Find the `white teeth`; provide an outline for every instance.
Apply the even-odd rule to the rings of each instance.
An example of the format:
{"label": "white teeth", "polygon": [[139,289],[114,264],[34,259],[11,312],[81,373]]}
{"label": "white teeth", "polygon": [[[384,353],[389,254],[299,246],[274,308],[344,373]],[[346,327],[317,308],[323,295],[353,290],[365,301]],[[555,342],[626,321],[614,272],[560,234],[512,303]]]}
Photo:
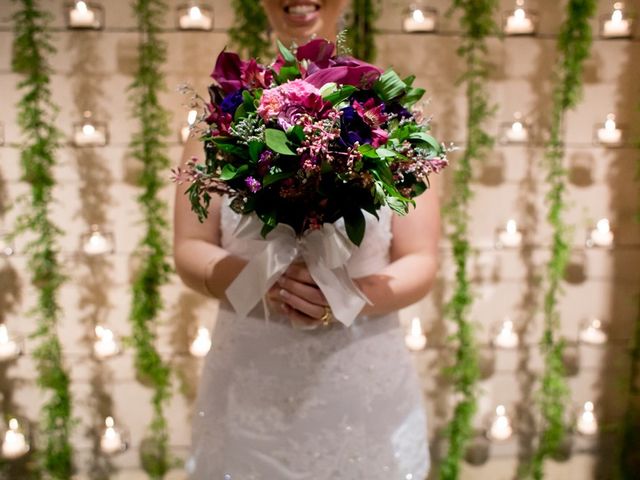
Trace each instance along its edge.
{"label": "white teeth", "polygon": [[312,13],[316,11],[316,6],[312,5],[293,5],[288,8],[289,13],[295,15],[304,15]]}

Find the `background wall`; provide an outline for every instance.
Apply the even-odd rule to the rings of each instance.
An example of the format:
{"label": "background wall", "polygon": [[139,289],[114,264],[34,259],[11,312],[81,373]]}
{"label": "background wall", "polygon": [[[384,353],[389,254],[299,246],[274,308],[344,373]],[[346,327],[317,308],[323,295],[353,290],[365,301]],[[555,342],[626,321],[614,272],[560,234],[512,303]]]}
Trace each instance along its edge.
{"label": "background wall", "polygon": [[[93,326],[99,322],[123,336],[129,333],[130,280],[135,261],[131,254],[141,233],[133,180],[139,168],[128,156],[129,134],[138,127],[131,117],[126,91],[135,68],[138,36],[127,0],[105,1],[106,27],[103,31],[66,31],[62,0],[50,0],[57,53],[52,56],[54,97],[61,108],[57,124],[68,136],[58,155],[55,219],[64,232],[63,259],[69,278],[61,297],[64,314],[60,332],[72,377],[78,427],[76,431],[77,464],[84,476],[111,468],[97,454],[99,433],[104,416],[112,415],[131,431],[131,449],[112,460],[122,478],[136,478],[139,445],[149,418],[149,391],[135,380],[130,350],[103,363],[92,358]],[[615,423],[624,411],[628,342],[637,304],[632,297],[640,291],[640,231],[631,218],[638,206],[638,188],[633,179],[638,151],[629,145],[613,149],[593,145],[593,127],[612,111],[630,138],[638,138],[640,40],[595,40],[586,71],[584,101],[568,116],[566,136],[570,207],[567,218],[574,227],[572,260],[562,302],[562,330],[569,343],[567,354],[573,400],[577,406],[592,399],[603,428],[599,438],[572,438],[572,454],[567,461],[549,464],[549,478],[609,478],[611,448],[616,439]],[[496,145],[492,155],[475,177],[471,232],[475,249],[472,269],[477,298],[472,312],[482,344],[483,376],[478,429],[498,403],[505,404],[514,414],[522,432],[505,443],[491,445],[489,462],[479,466],[466,465],[464,478],[513,479],[519,463],[532,446],[533,396],[542,364],[537,344],[542,326],[540,277],[548,255],[549,229],[545,222],[543,152],[540,135],[527,146]],[[417,84],[428,89],[438,138],[464,143],[466,118],[464,92],[454,84],[463,68],[455,53],[460,41],[457,18],[441,18],[440,34],[407,35],[400,31],[402,10],[408,5],[400,0],[384,0],[380,24],[378,65],[395,67],[402,74],[417,73]],[[492,39],[490,44],[493,67],[490,88],[498,110],[490,130],[498,134],[500,123],[511,121],[515,111],[521,111],[541,135],[547,130],[551,71],[555,56],[555,35],[563,16],[564,2],[541,0],[534,7],[540,15],[540,34],[533,38]],[[166,306],[160,331],[161,351],[175,366],[175,393],[170,410],[171,442],[178,457],[186,454],[200,362],[189,355],[188,347],[199,325],[213,326],[217,304],[190,291],[175,277],[164,290]],[[182,32],[175,29],[175,2],[171,0],[172,13],[166,20],[169,59],[165,69],[169,88],[162,101],[174,112],[170,154],[177,161],[180,155],[179,131],[187,117],[177,85],[188,81],[204,94],[216,54],[227,44],[232,12],[229,0],[215,0],[213,32]],[[453,402],[440,369],[452,358],[443,344],[448,331],[441,312],[452,270],[446,238],[442,243],[441,278],[428,298],[403,312],[403,322],[419,314],[430,338],[426,351],[415,354],[429,408],[434,456],[442,446],[437,433],[447,422]],[[0,0],[0,120],[4,125],[5,144],[0,147],[0,226],[9,230],[18,212],[10,207],[28,187],[19,181],[19,131],[16,124],[17,76],[10,71],[13,2]],[[25,313],[35,298],[21,253],[22,238],[13,257],[0,261],[0,317],[13,333],[29,334],[36,326]],[[3,413],[37,419],[40,398],[28,339],[25,354],[15,362],[0,365],[0,408]],[[72,128],[86,109],[94,112],[94,119],[108,122],[109,144],[102,148],[76,149],[71,145]],[[116,252],[103,258],[90,259],[78,254],[79,238],[95,222],[115,232]],[[525,340],[516,351],[497,351],[488,346],[494,329],[508,314]],[[602,216],[610,219],[616,234],[616,249],[584,249],[585,232]],[[518,250],[494,250],[494,232],[509,218],[515,218],[525,231],[525,246]],[[593,315],[604,319],[610,340],[603,348],[576,343],[580,323]],[[611,11],[613,1],[599,1],[599,16]],[[450,2],[432,1],[442,14]],[[173,187],[166,186],[165,199],[172,204]],[[513,2],[502,1],[501,11],[513,8]],[[626,5],[640,12],[638,1]]]}

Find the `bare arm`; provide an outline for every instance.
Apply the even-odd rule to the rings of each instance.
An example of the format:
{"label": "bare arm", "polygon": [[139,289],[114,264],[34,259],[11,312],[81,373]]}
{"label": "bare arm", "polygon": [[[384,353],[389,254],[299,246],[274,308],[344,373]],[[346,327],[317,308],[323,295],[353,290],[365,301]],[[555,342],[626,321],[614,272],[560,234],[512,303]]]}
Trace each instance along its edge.
{"label": "bare arm", "polygon": [[416,206],[406,217],[394,216],[392,225],[393,237],[391,248],[391,263],[378,273],[357,279],[356,283],[372,302],[363,309],[362,313],[366,315],[376,315],[391,312],[415,303],[425,296],[430,290],[436,275],[438,266],[438,245],[440,234],[440,212],[437,180],[433,179],[431,189],[416,199]]}
{"label": "bare arm", "polygon": [[[225,290],[243,268],[246,263],[243,259],[232,255],[220,246],[220,210],[221,198],[215,194],[210,205],[208,217],[204,223],[200,223],[195,213],[191,211],[189,199],[184,193],[189,184],[176,185],[174,216],[174,260],[177,273],[185,284],[195,290],[205,295],[223,299]],[[204,155],[202,144],[198,139],[190,138],[185,146],[182,157],[181,165],[194,156],[202,159]]]}

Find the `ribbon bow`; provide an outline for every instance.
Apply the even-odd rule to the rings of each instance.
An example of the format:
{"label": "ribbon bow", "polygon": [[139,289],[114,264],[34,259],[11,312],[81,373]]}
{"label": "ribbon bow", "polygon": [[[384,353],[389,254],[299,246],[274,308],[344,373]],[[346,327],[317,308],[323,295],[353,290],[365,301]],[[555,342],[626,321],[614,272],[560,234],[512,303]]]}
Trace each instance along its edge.
{"label": "ribbon bow", "polygon": [[266,293],[299,255],[304,259],[311,276],[325,296],[331,308],[334,317],[347,327],[351,325],[366,303],[371,303],[354,283],[347,272],[346,264],[356,247],[332,224],[325,224],[321,229],[308,231],[298,238],[293,228],[284,224],[278,224],[263,240],[260,234],[262,223],[255,215],[245,215],[241,220],[235,232],[236,238],[253,240],[258,247],[262,246],[262,250],[254,256],[226,290],[226,296],[240,318],[245,318]]}

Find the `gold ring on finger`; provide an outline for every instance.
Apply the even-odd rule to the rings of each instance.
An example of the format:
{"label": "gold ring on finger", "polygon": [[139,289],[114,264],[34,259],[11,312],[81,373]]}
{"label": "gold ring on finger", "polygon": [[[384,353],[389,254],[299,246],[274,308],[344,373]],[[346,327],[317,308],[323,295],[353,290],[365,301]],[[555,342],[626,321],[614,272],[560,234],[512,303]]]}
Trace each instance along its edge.
{"label": "gold ring on finger", "polygon": [[331,324],[333,319],[333,317],[331,309],[329,306],[325,306],[324,309],[325,313],[324,314],[320,319],[323,326],[327,326]]}

